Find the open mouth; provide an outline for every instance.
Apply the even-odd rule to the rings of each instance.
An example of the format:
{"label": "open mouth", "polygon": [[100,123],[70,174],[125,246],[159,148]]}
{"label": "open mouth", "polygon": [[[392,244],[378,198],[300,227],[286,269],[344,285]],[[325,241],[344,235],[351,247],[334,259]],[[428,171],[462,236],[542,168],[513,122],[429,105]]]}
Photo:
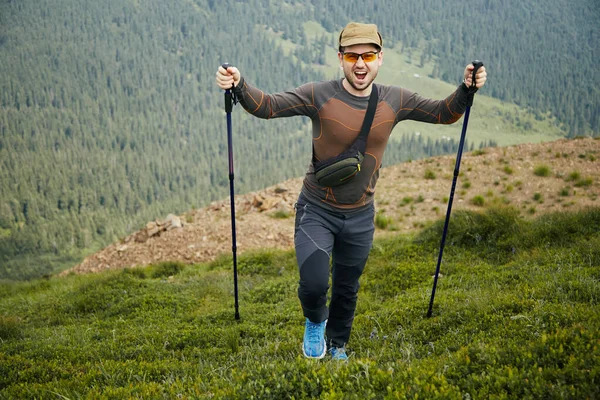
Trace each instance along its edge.
{"label": "open mouth", "polygon": [[357,81],[363,81],[365,80],[367,76],[367,72],[365,71],[356,71],[354,74],[356,78]]}

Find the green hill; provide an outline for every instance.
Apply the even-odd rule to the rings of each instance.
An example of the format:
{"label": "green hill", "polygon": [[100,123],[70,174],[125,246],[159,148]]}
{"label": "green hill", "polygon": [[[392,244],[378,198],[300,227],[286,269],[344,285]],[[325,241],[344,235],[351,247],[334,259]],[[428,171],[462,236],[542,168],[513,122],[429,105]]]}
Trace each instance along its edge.
{"label": "green hill", "polygon": [[[206,0],[162,2],[154,0],[0,1],[0,196],[0,270],[37,268],[23,275],[41,276],[75,264],[81,257],[138,229],[146,221],[185,211],[228,196],[227,151],[222,93],[214,85],[214,71],[224,60],[237,64],[250,80],[267,91],[281,90],[335,75],[335,34],[352,18],[378,23],[389,49],[381,80],[436,96],[454,88],[466,63],[480,57],[490,69],[489,86],[479,94],[477,118],[473,119],[471,148],[480,142],[503,144],[551,139],[559,135],[598,135],[598,125],[598,9],[592,0],[573,4],[560,0],[549,3],[497,3],[482,0],[468,5],[457,1],[428,0],[424,2],[260,0],[218,2]],[[236,190],[243,194],[303,174],[311,153],[308,121],[255,121],[237,110],[234,116],[236,175]],[[453,151],[459,127],[431,129],[407,124],[399,129],[386,154],[386,165]],[[435,138],[431,143],[418,142],[424,136]]]}
{"label": "green hill", "polygon": [[307,360],[300,355],[303,319],[296,295],[297,269],[293,252],[263,251],[239,258],[240,321],[234,320],[231,256],[209,264],[186,266],[172,262],[148,267],[0,285],[0,398],[174,398],[265,399],[280,398],[313,399],[479,398],[586,399],[598,398],[600,310],[599,306],[600,208],[546,215],[529,222],[519,218],[516,210],[499,208],[480,213],[463,211],[453,214],[432,318],[425,318],[443,220],[414,236],[400,236],[375,242],[361,284],[357,313],[349,346],[350,358],[347,363]]}

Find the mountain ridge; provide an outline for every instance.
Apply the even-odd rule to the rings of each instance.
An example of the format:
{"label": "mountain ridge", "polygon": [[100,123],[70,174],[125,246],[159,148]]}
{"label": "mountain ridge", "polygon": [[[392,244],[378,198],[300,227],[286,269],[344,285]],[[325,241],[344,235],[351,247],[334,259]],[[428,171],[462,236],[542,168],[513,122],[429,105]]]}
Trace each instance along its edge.
{"label": "mountain ridge", "polygon": [[[540,143],[487,148],[463,154],[452,210],[465,209],[479,210],[491,206],[513,206],[524,216],[594,206],[600,193],[600,171],[597,160],[600,156],[600,139],[579,138]],[[170,261],[186,263],[204,263],[232,253],[229,197],[212,203],[204,208],[190,211],[180,216],[182,227],[162,231],[140,240],[140,235],[147,227],[124,238],[85,258],[83,262],[60,274],[97,272],[109,269],[134,267]],[[454,156],[440,156],[382,168],[375,197],[377,216],[381,222],[377,223],[376,238],[399,233],[413,233],[445,215],[455,160]],[[293,247],[293,207],[301,187],[303,177],[297,177],[262,190],[235,196],[237,251],[241,253],[262,249],[288,249]],[[155,224],[161,221],[150,221]]]}

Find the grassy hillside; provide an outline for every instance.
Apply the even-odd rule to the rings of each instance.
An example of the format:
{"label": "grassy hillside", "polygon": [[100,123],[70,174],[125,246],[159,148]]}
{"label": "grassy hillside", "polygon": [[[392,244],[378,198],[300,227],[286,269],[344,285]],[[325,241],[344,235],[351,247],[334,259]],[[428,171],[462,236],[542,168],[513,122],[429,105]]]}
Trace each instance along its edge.
{"label": "grassy hillside", "polygon": [[482,398],[590,399],[599,397],[600,317],[600,208],[546,215],[529,222],[519,218],[517,210],[496,207],[484,213],[461,211],[453,215],[433,317],[425,318],[430,292],[442,221],[414,236],[402,236],[376,241],[363,277],[348,363],[306,360],[300,354],[303,319],[296,296],[297,274],[293,252],[266,251],[240,257],[240,322],[233,319],[231,257],[224,257],[213,263],[189,266],[173,263],[87,275],[78,275],[0,286],[0,398],[204,398],[237,399],[307,398],[344,399],[444,398],[449,399]]}

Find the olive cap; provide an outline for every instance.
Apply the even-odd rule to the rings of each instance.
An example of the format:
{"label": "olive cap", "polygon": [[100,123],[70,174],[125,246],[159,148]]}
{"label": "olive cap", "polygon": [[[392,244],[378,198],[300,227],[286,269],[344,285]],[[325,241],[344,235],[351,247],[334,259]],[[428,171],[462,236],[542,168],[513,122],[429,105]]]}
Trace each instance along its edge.
{"label": "olive cap", "polygon": [[340,33],[339,40],[339,46],[344,47],[359,44],[373,44],[383,48],[383,43],[381,35],[379,33],[375,24],[366,24],[355,22],[349,22],[346,26]]}

